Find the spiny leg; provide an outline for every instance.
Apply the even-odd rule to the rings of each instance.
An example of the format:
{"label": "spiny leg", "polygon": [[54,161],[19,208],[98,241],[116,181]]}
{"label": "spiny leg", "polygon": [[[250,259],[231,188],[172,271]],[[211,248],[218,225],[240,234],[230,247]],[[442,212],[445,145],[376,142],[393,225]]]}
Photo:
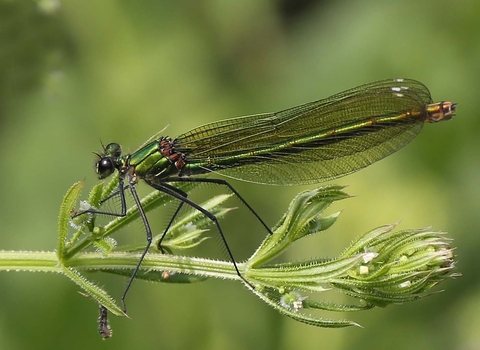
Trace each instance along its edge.
{"label": "spiny leg", "polygon": [[101,200],[100,204],[102,204],[114,197],[119,195],[125,191],[130,185],[128,184],[124,186],[123,185],[123,189],[119,189],[113,192],[105,198],[106,199]]}
{"label": "spiny leg", "polygon": [[270,235],[274,234],[267,225],[251,206],[248,203],[236,190],[230,183],[225,180],[221,179],[196,178],[191,177],[180,177],[176,178],[170,178],[163,182],[192,182],[207,183],[211,183],[220,185],[228,187],[240,200],[257,219],[265,228]]}
{"label": "spiny leg", "polygon": [[[182,207],[183,207],[184,201],[180,201],[180,202],[178,206],[166,227],[157,245],[158,249],[160,250],[162,254],[165,254],[165,252],[161,245],[168,231],[173,223],[175,219],[178,215]],[[166,188],[178,193],[181,197],[187,198],[188,194],[185,192],[173,186],[166,183],[161,184]]]}
{"label": "spiny leg", "polygon": [[148,185],[162,192],[175,198],[197,210],[203,214],[215,224],[219,233],[223,243],[232,262],[235,270],[237,274],[244,282],[247,285],[252,289],[255,289],[255,287],[243,277],[239,270],[232,252],[229,246],[225,236],[216,216],[207,210],[203,208],[194,202],[178,193],[178,191],[170,189],[171,186],[166,187],[165,184],[159,184],[153,183],[146,179],[144,179]]}
{"label": "spiny leg", "polygon": [[102,211],[95,209],[88,209],[75,214],[71,217],[73,218],[89,213],[93,214],[97,214],[118,217],[125,217],[127,209],[125,195],[124,190],[132,185],[124,185],[124,176],[120,175],[119,178],[118,190],[116,191],[101,202],[101,204],[117,195],[120,197],[121,205],[121,213],[109,212]]}
{"label": "spiny leg", "polygon": [[[135,277],[138,272],[143,261],[151,245],[152,241],[152,232],[146,215],[144,211],[134,185],[133,179],[131,177],[129,180],[129,188],[133,198],[139,210],[139,213],[141,217],[145,227],[147,239],[147,243],[133,272],[128,282],[121,299],[122,300],[123,310],[126,314],[126,304],[125,299],[128,292],[132,284]],[[123,189],[123,183],[122,186]]]}
{"label": "spiny leg", "polygon": [[139,212],[146,230],[147,243],[135,268],[128,282],[121,299],[122,300],[123,310],[126,314],[126,307],[125,298],[141,265],[150,246],[152,241],[152,232],[148,220],[144,211],[137,193],[134,186],[136,183],[130,174],[129,183],[130,184],[124,185],[124,176],[120,175],[119,180],[118,190],[106,198],[102,203],[118,194],[120,196],[121,206],[121,212],[119,213],[102,211],[94,209],[88,209],[73,216],[74,217],[88,213],[105,215],[119,217],[124,217],[127,211],[125,195],[124,191],[129,188],[133,198],[139,210]]}

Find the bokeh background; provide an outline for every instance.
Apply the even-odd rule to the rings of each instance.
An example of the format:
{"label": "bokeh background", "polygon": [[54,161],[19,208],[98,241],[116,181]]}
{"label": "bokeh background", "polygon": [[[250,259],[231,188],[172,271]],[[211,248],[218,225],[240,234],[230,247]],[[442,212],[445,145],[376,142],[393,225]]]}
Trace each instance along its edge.
{"label": "bokeh background", "polygon": [[[434,100],[452,100],[458,103],[457,116],[449,122],[426,126],[417,139],[400,152],[362,171],[334,182],[349,185],[348,192],[356,197],[335,205],[334,210],[344,210],[337,224],[325,234],[294,246],[283,259],[335,256],[357,235],[377,226],[401,220],[400,229],[429,226],[449,233],[458,254],[458,270],[464,277],[440,285],[444,292],[414,303],[352,314],[327,315],[357,321],[365,328],[320,329],[302,324],[277,314],[238,283],[214,280],[192,285],[167,285],[136,282],[128,298],[130,319],[111,317],[115,337],[103,343],[97,332],[97,304],[79,294],[78,287],[62,276],[28,273],[0,273],[0,349],[80,349],[93,348],[118,349],[423,349],[480,349],[479,206],[479,151],[480,3],[474,0],[338,1],[279,0],[259,1],[76,1],[42,0],[34,1],[0,1],[0,156],[2,166],[0,186],[0,248],[7,250],[54,250],[56,242],[56,220],[61,197],[75,181],[86,179],[88,189],[96,183],[92,152],[101,150],[100,142],[120,142],[126,150],[134,151],[146,138],[168,125],[167,135],[175,136],[201,124],[235,116],[279,110],[324,97],[364,83],[387,78],[406,77],[420,80],[430,88]],[[234,182],[235,186],[268,223],[274,225],[300,187],[273,187]],[[234,253],[245,259],[265,233],[246,210],[238,209],[224,221]],[[123,278],[98,274],[89,276],[118,298],[127,280]],[[140,242],[144,237],[140,225],[133,225],[123,236]],[[171,209],[149,214],[166,222]],[[198,191],[199,200],[209,198],[209,188]]]}

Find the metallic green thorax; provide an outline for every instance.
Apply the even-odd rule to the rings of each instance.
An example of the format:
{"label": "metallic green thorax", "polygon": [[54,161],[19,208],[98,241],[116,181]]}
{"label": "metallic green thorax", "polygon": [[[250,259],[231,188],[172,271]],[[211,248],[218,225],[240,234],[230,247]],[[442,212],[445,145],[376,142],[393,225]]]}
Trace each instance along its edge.
{"label": "metallic green thorax", "polygon": [[170,154],[166,154],[163,148],[165,144],[169,145],[170,139],[161,138],[160,140],[157,140],[145,145],[140,149],[131,155],[128,160],[130,166],[135,167],[135,171],[136,175],[142,178],[146,177],[159,178],[165,178],[173,175],[177,175],[179,170],[175,165],[175,159],[169,159]]}

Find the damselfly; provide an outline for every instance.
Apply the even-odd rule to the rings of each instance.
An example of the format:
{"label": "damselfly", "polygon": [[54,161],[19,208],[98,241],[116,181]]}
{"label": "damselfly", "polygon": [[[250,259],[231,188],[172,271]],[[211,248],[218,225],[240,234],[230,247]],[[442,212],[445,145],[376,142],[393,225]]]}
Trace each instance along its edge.
{"label": "damselfly", "polygon": [[175,138],[159,137],[147,143],[132,154],[123,155],[119,143],[110,143],[105,147],[96,164],[96,171],[100,179],[106,178],[117,170],[119,174],[118,195],[121,201],[121,213],[116,213],[90,209],[77,214],[91,213],[125,217],[126,211],[125,189],[130,190],[146,229],[147,243],[122,296],[123,306],[126,310],[125,297],[152,242],[152,232],[135,187],[139,180],[143,180],[151,187],[181,201],[168,224],[159,243],[159,249],[163,252],[161,243],[182,206],[186,204],[206,215],[215,224],[238,275],[248,286],[253,287],[241,274],[217,218],[213,214],[187,198],[187,194],[171,183],[190,182],[211,183],[226,186],[236,195],[270,233],[269,227],[227,180],[220,178],[206,178],[200,176],[212,173],[240,180],[263,184],[278,185],[295,185],[319,183],[349,174],[365,167],[399,150],[417,135],[425,123],[433,123],[451,119],[454,114],[456,105],[451,102],[433,102],[428,88],[418,81],[407,79],[394,79],[375,82],[357,87],[321,100],[305,104],[278,112],[239,117],[211,123],[194,129]]}

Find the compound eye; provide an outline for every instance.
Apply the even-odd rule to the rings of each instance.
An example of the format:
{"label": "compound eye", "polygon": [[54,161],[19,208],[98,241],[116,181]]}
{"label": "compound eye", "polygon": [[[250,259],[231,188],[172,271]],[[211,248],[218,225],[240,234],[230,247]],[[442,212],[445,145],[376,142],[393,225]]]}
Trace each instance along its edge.
{"label": "compound eye", "polygon": [[111,175],[115,170],[115,166],[113,161],[112,158],[108,157],[104,157],[99,160],[96,165],[96,171],[98,175],[99,179],[104,179]]}

